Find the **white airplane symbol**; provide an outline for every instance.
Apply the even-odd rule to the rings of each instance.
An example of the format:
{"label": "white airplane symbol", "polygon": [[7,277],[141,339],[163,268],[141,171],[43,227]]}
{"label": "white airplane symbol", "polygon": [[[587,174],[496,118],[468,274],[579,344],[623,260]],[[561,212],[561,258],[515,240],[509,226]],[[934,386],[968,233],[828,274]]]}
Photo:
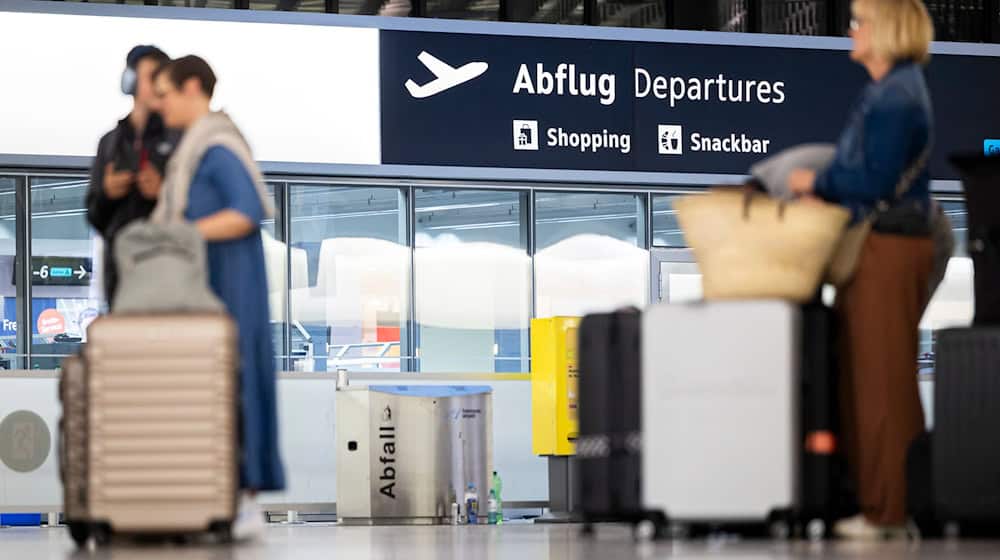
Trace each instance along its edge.
{"label": "white airplane symbol", "polygon": [[417,57],[437,78],[421,86],[416,83],[411,79],[405,83],[406,88],[414,98],[421,99],[430,97],[474,79],[485,73],[488,68],[488,64],[484,62],[472,62],[457,68],[448,65],[427,52],[423,51]]}

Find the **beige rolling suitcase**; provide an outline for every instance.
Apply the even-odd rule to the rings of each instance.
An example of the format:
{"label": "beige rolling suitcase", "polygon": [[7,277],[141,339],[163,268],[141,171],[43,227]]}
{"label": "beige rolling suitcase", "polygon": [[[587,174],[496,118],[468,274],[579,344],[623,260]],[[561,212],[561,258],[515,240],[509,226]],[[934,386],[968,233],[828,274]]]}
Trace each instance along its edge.
{"label": "beige rolling suitcase", "polygon": [[236,511],[238,479],[236,326],[223,315],[114,316],[99,318],[88,328],[88,341],[81,359],[71,358],[64,363],[61,390],[63,405],[62,469],[66,496],[65,515],[75,541],[81,545],[91,536],[102,543],[113,533],[152,534],[181,534],[212,531],[227,539]]}
{"label": "beige rolling suitcase", "polygon": [[87,456],[86,452],[87,430],[86,372],[83,361],[79,356],[72,356],[64,359],[62,363],[59,390],[63,413],[60,422],[59,457],[60,463],[60,472],[64,489],[64,504],[63,511],[64,519],[72,532],[74,540],[81,543],[89,536],[87,521]]}

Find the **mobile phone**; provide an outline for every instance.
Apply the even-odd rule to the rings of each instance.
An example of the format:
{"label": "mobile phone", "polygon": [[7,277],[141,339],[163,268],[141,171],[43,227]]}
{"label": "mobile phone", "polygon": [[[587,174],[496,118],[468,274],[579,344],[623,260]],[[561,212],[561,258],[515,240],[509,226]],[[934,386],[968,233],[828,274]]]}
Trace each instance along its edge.
{"label": "mobile phone", "polygon": [[138,163],[133,154],[127,152],[127,150],[119,150],[114,159],[114,169],[116,172],[127,171],[136,172],[138,169]]}

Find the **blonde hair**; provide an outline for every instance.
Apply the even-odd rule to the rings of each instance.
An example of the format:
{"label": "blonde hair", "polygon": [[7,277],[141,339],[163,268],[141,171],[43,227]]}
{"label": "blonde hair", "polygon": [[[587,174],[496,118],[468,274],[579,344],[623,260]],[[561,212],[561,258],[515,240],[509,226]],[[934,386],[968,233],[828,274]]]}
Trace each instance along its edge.
{"label": "blonde hair", "polygon": [[930,59],[930,44],[934,38],[934,29],[932,21],[922,0],[853,0],[852,12],[872,26],[872,46],[875,54],[894,62],[908,60],[926,64]]}

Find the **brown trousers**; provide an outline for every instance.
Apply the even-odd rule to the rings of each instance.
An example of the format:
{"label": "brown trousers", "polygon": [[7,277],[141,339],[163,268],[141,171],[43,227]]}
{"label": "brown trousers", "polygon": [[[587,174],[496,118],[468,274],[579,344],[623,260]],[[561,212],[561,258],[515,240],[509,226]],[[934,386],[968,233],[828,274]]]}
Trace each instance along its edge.
{"label": "brown trousers", "polygon": [[855,276],[849,285],[838,291],[836,306],[840,322],[841,365],[840,398],[844,449],[856,484],[861,511],[871,523],[886,526],[897,526],[906,523],[906,455],[910,443],[924,428],[924,417],[918,389],[916,363],[919,339],[919,323],[928,299],[928,279],[932,269],[933,245],[929,239],[871,233],[864,246]]}

